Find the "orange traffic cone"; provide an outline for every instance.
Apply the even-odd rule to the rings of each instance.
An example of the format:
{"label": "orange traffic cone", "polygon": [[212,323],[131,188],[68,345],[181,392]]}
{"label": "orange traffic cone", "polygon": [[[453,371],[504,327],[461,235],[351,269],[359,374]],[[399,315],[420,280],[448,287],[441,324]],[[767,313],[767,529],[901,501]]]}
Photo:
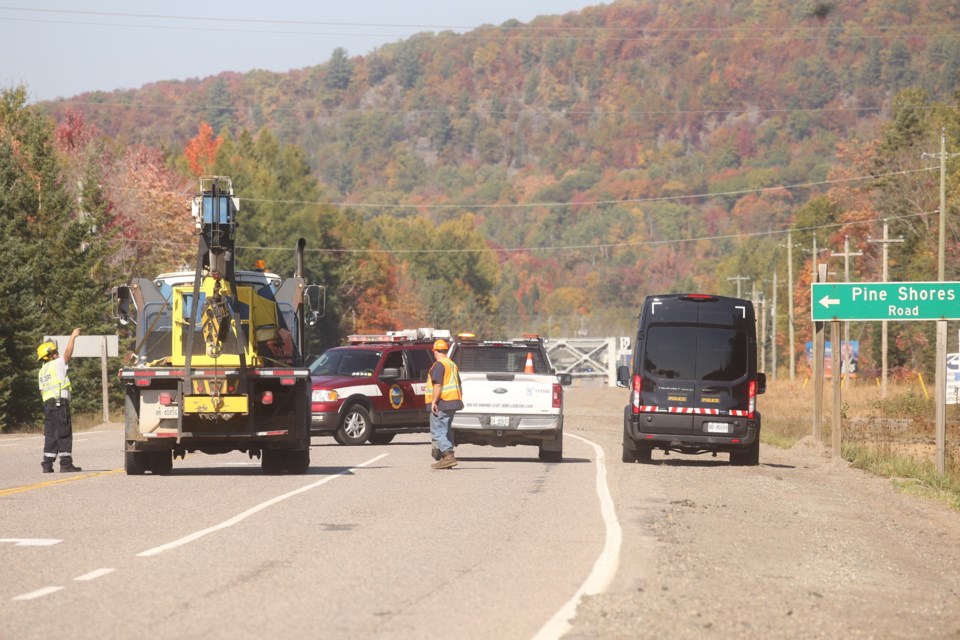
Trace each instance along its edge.
{"label": "orange traffic cone", "polygon": [[534,370],[532,356],[532,352],[528,352],[524,369],[524,374],[533,374]]}

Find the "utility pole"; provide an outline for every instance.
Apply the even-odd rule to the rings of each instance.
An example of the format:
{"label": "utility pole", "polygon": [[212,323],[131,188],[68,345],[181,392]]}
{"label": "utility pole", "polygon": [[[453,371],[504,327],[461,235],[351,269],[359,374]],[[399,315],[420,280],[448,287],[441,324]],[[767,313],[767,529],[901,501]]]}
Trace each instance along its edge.
{"label": "utility pole", "polygon": [[789,360],[790,378],[792,382],[795,378],[796,372],[796,362],[794,324],[794,292],[793,265],[792,250],[793,246],[792,237],[792,233],[788,231],[787,246],[788,280],[788,310],[787,314],[788,320]]}
{"label": "utility pole", "polygon": [[756,281],[753,281],[752,286],[751,298],[757,310],[756,318],[760,325],[760,335],[759,356],[760,360],[765,371],[766,357],[766,325],[765,300],[762,291],[758,296],[757,285]]}
{"label": "utility pole", "polygon": [[[888,222],[884,218],[883,225],[883,240],[878,240],[868,237],[867,242],[882,245],[882,282],[888,282],[889,278],[888,269],[888,245],[894,243],[900,243],[904,242],[902,235],[895,239],[890,239],[888,233]],[[888,320],[881,321],[882,339],[882,360],[881,383],[881,394],[882,398],[886,399],[888,394]]]}
{"label": "utility pole", "polygon": [[[843,346],[847,347],[847,350],[842,349],[838,352],[843,359],[843,369],[840,373],[844,373],[849,377],[852,373],[850,370],[852,349],[849,349],[849,322],[844,320],[843,327]],[[845,282],[850,282],[850,266],[849,261],[850,257],[863,256],[863,252],[851,252],[849,248],[849,236],[845,236],[843,253],[830,253],[834,257],[844,256],[844,266]],[[840,362],[839,358],[834,357],[834,362]],[[836,340],[836,336],[832,334],[832,338]],[[837,349],[837,344],[832,346]],[[833,373],[838,376],[838,371]]]}
{"label": "utility pole", "polygon": [[776,379],[777,363],[776,332],[777,334],[777,296],[778,278],[776,270],[774,268],[773,276],[771,300],[771,307],[769,312],[770,324],[770,346],[771,350],[770,363],[770,375],[772,379]]}
{"label": "utility pole", "polygon": [[[937,351],[936,360],[936,380],[935,384],[936,420],[936,469],[938,473],[943,474],[945,470],[945,415],[946,393],[946,360],[947,326],[946,320],[937,320],[936,347]],[[939,221],[938,259],[938,281],[945,282],[945,243],[946,211],[945,182],[947,153],[945,131],[941,129],[940,144],[940,154],[933,154],[923,153],[921,157],[929,157],[940,158],[940,192]],[[948,156],[952,157],[959,155],[955,153]]]}
{"label": "utility pole", "polygon": [[751,280],[751,277],[738,275],[736,276],[726,278],[729,281],[736,281],[736,297],[742,298],[741,291],[741,282],[744,281]]}

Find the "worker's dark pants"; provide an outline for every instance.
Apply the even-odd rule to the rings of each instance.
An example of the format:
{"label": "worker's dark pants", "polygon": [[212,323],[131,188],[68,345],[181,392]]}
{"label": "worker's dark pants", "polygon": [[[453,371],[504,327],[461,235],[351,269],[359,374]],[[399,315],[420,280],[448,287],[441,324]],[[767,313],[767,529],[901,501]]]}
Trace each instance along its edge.
{"label": "worker's dark pants", "polygon": [[69,400],[61,399],[58,405],[57,399],[50,399],[44,402],[45,426],[44,460],[51,462],[60,454],[62,460],[71,458],[72,450],[72,427]]}

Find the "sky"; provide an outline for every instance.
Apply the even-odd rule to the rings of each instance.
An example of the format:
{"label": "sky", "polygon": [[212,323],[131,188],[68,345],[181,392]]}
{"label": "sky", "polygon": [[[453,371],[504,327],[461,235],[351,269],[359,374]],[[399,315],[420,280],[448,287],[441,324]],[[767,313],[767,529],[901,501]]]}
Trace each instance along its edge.
{"label": "sky", "polygon": [[138,88],[153,81],[199,79],[225,71],[246,72],[257,68],[279,72],[325,63],[337,46],[346,49],[350,56],[363,55],[384,44],[400,41],[416,33],[450,30],[461,33],[485,24],[498,25],[513,18],[526,23],[536,16],[562,14],[605,3],[598,0],[352,0],[341,1],[275,0],[166,0],[157,3],[138,0],[6,0],[0,0],[0,89],[25,84],[31,101],[72,97],[83,92]]}

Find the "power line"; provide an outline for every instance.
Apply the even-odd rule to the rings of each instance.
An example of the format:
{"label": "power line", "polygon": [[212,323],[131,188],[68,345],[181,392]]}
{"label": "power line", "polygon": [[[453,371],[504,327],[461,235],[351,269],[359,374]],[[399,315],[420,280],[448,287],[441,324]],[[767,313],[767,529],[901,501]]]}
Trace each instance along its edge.
{"label": "power line", "polygon": [[[146,18],[164,20],[206,21],[219,23],[230,22],[246,24],[277,24],[349,27],[381,27],[411,29],[479,29],[490,25],[412,24],[381,22],[333,22],[326,20],[281,20],[270,18],[237,18],[226,16],[211,17],[170,14],[119,12],[115,11],[84,11],[73,9],[55,9],[35,7],[16,7],[0,6],[0,10],[34,13],[48,13],[90,16],[104,16],[124,18]],[[761,31],[830,31],[831,25],[819,27],[766,27],[755,25],[739,27],[660,27],[645,25],[641,27],[605,27],[598,26],[580,27],[564,25],[558,26],[523,25],[503,25],[492,27],[508,31],[553,31],[561,29],[565,31],[640,31],[662,33],[700,33],[748,31],[754,33]],[[856,25],[867,31],[942,29],[951,27],[945,23],[925,25],[918,24],[902,25]],[[558,16],[546,15],[539,18],[549,18]]]}
{"label": "power line", "polygon": [[[479,115],[518,116],[536,115],[541,116],[575,116],[580,115],[625,116],[648,116],[669,115],[684,116],[699,115],[704,116],[757,115],[787,115],[795,113],[823,113],[872,112],[876,113],[893,110],[891,106],[865,107],[770,108],[719,109],[639,110],[564,109],[560,110],[544,109],[500,110],[476,109],[399,109],[377,108],[342,108],[330,109],[314,107],[272,107],[270,112],[307,113],[325,113],[331,115],[367,114],[422,115],[466,115],[475,113]],[[52,104],[101,107],[207,111],[213,110],[241,112],[250,109],[249,105],[237,106],[210,104],[199,105],[67,100],[51,100]],[[931,111],[942,108],[959,109],[960,105],[917,106],[912,108],[918,111]]]}
{"label": "power line", "polygon": [[[917,169],[901,170],[887,173],[812,182],[733,191],[611,200],[563,202],[505,203],[484,204],[480,203],[441,204],[420,203],[416,204],[393,204],[335,201],[282,200],[276,199],[237,197],[243,202],[262,204],[296,205],[303,206],[326,206],[357,209],[426,210],[479,210],[502,209],[523,209],[568,207],[607,206],[679,201],[686,200],[707,200],[715,198],[801,189],[872,180],[937,170],[937,167],[925,167]],[[164,195],[179,195],[190,198],[193,194],[183,192],[152,190],[104,185],[109,190],[146,192]]]}
{"label": "power line", "polygon": [[[591,29],[602,32],[597,35],[587,36],[565,34],[566,27],[555,27],[556,35],[546,35],[542,34],[513,36],[506,27],[490,27],[508,32],[489,35],[470,33],[385,33],[368,31],[357,33],[339,31],[329,32],[320,31],[238,28],[215,26],[196,26],[60,20],[33,18],[14,18],[0,17],[0,21],[120,28],[131,28],[273,35],[339,36],[360,37],[407,37],[414,40],[433,39],[471,40],[486,41],[510,38],[531,41],[585,41],[603,38],[625,43],[647,42],[653,44],[662,44],[664,40],[671,42],[695,42],[701,44],[724,42],[768,42],[772,39],[794,41],[820,40],[823,36],[793,35],[783,32],[756,36],[757,30],[744,27],[751,35],[736,35],[725,37],[643,35],[639,37],[618,36],[612,37],[602,31],[602,26]],[[835,35],[829,36],[834,40],[884,40],[918,38],[955,39],[960,37],[960,33],[949,31],[941,33],[911,33]],[[293,24],[312,24],[301,21]],[[204,20],[216,20],[212,18],[200,18]],[[644,27],[636,31],[648,31]],[[396,24],[397,29],[405,27]]]}
{"label": "power line", "polygon": [[[902,220],[929,216],[937,213],[937,210],[897,216],[884,215],[876,218],[840,222],[804,227],[678,239],[654,240],[630,242],[507,248],[480,248],[476,249],[458,248],[432,249],[367,249],[331,248],[315,249],[308,247],[304,250],[308,253],[335,254],[381,254],[404,255],[418,254],[513,253],[526,253],[550,251],[575,251],[676,245],[697,242],[780,236],[793,232],[808,232],[827,229],[868,225],[885,220]],[[122,243],[155,246],[194,248],[195,243],[181,243],[169,241],[124,239]],[[237,245],[237,249],[256,251],[293,251],[288,247],[276,247],[245,245]]]}

